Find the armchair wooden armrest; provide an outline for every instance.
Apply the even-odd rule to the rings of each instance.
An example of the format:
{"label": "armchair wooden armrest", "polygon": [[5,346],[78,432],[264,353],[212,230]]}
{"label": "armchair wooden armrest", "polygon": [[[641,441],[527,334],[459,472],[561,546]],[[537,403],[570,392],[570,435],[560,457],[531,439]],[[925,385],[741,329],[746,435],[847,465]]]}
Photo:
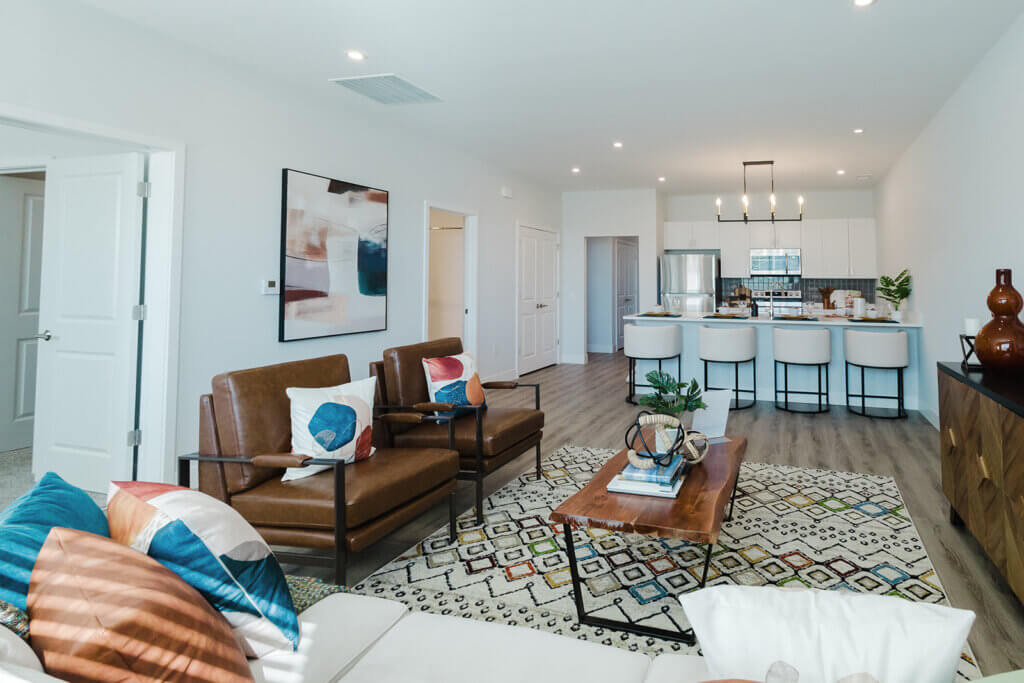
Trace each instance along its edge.
{"label": "armchair wooden armrest", "polygon": [[422,423],[425,416],[420,413],[396,412],[392,413],[385,413],[380,415],[380,419],[387,423],[400,424],[418,424]]}
{"label": "armchair wooden armrest", "polygon": [[448,412],[452,411],[456,408],[455,404],[440,402],[421,402],[413,405],[412,408],[417,411],[424,413],[437,412]]}
{"label": "armchair wooden armrest", "polygon": [[514,389],[522,387],[533,387],[535,394],[535,409],[540,410],[541,401],[540,400],[540,385],[537,383],[523,383],[516,381],[494,381],[481,384],[484,389],[494,389],[499,390],[510,389]]}

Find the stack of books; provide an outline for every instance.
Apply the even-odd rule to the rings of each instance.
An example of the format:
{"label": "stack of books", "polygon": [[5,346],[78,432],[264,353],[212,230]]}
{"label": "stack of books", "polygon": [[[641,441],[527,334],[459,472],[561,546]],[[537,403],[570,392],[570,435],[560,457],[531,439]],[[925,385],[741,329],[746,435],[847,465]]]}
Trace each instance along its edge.
{"label": "stack of books", "polygon": [[685,480],[685,474],[687,469],[685,461],[681,454],[677,454],[667,466],[658,466],[648,469],[640,469],[630,463],[607,484],[606,488],[609,492],[633,494],[669,498],[676,498]]}

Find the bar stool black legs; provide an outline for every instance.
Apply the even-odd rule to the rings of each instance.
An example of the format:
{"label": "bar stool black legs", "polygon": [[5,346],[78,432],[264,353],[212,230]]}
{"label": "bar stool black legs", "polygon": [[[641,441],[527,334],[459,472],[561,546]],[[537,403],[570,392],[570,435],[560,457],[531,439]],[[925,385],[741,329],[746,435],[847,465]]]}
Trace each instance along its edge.
{"label": "bar stool black legs", "polygon": [[[829,398],[830,382],[828,363],[815,364],[809,363],[797,363],[775,360],[774,368],[775,408],[794,413],[816,414],[830,412]],[[789,389],[789,365],[817,368],[817,391],[801,391]],[[813,403],[798,403],[791,406],[789,399],[790,394],[814,396],[818,399],[816,409]],[[778,367],[781,363],[783,367],[783,388],[779,389],[778,372]],[[780,404],[779,393],[783,394],[784,401]],[[822,381],[822,368],[824,368],[824,388]],[[800,408],[794,406],[809,406]]]}
{"label": "bar stool black legs", "polygon": [[[704,371],[704,387],[705,391],[727,389],[733,391],[734,397],[730,404],[730,410],[742,410],[750,408],[756,404],[757,396],[756,389],[757,385],[756,358],[752,358],[745,361],[711,361],[702,359]],[[733,364],[734,368],[734,388],[720,387],[711,387],[708,383],[708,367],[709,363]],[[739,366],[746,363],[752,363],[752,389],[742,389],[739,385]],[[747,403],[741,403],[740,398],[740,394],[751,394],[752,398]]]}
{"label": "bar stool black legs", "polygon": [[[860,365],[846,361],[844,370],[846,385],[847,408],[851,413],[861,416],[879,419],[905,419],[908,415],[905,409],[904,380],[903,375],[904,368],[878,367]],[[867,369],[883,371],[894,371],[897,375],[897,392],[896,396],[868,394],[865,383],[865,373]],[[869,399],[894,400],[898,403],[895,414],[878,412],[885,409],[869,410],[865,402]],[[851,393],[849,368],[852,366],[860,369],[860,393]],[[851,399],[860,399],[860,407],[856,409]]]}
{"label": "bar stool black legs", "polygon": [[632,405],[636,405],[635,394],[637,388],[651,388],[650,384],[637,384],[636,379],[636,368],[637,360],[657,360],[659,372],[663,371],[663,361],[675,358],[677,362],[676,380],[681,381],[681,365],[682,353],[677,355],[660,358],[642,358],[628,357],[629,361],[628,386],[628,393],[626,398],[626,402]]}

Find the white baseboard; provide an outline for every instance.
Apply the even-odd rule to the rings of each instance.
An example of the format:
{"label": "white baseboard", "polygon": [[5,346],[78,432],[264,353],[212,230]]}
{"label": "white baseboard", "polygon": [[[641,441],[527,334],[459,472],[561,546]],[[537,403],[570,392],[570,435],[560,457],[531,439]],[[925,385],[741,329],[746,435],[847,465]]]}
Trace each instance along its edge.
{"label": "white baseboard", "polygon": [[563,353],[561,356],[560,362],[568,364],[587,364],[587,357],[585,353]]}

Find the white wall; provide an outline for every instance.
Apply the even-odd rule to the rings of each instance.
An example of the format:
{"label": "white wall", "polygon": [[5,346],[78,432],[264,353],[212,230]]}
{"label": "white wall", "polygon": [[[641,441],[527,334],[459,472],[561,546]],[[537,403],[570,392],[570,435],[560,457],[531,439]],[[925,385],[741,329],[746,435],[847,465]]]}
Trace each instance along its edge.
{"label": "white wall", "polygon": [[461,215],[435,209],[430,209],[430,235],[428,313],[428,338],[463,337],[464,307],[464,259],[465,229],[432,229],[437,228],[465,228],[465,218]]}
{"label": "white wall", "polygon": [[[802,194],[806,201],[804,215],[808,219],[845,218],[875,218],[875,207],[874,192],[870,190],[792,192],[777,192],[777,216],[783,218],[796,217],[798,213],[798,197]],[[716,213],[715,199],[720,196],[723,200],[722,213],[723,218],[742,218],[742,184],[735,188],[725,188],[721,194],[681,195],[670,195],[665,198],[666,210],[665,221],[693,221],[714,220]],[[750,193],[751,206],[750,213],[751,217],[765,217],[770,214],[768,193]]]}
{"label": "white wall", "polygon": [[614,237],[586,237],[586,305],[587,352],[606,353],[614,352],[613,328],[615,290]]}
{"label": "white wall", "polygon": [[562,261],[561,344],[562,362],[586,363],[587,332],[586,327],[586,254],[585,238],[599,236],[637,236],[639,244],[639,310],[647,310],[656,304],[656,269],[661,239],[662,225],[658,222],[659,202],[656,191],[652,189],[568,192],[562,194]]}
{"label": "white wall", "polygon": [[908,306],[921,315],[924,323],[920,400],[922,408],[934,424],[937,407],[936,362],[960,360],[959,337],[965,317],[990,318],[984,300],[994,284],[995,268],[1013,268],[1019,290],[1024,283],[1024,232],[1020,213],[1021,193],[1024,186],[1024,126],[1022,122],[1024,99],[1021,77],[1024,72],[1024,17],[1017,20],[961,85],[913,143],[894,164],[878,191],[879,240],[882,272],[897,272],[908,266],[914,279],[914,291]]}
{"label": "white wall", "polygon": [[[213,375],[227,370],[334,353],[347,353],[355,378],[367,376],[367,364],[389,346],[418,341],[423,327],[422,292],[424,200],[476,210],[480,223],[479,362],[483,376],[496,376],[514,368],[514,221],[553,226],[559,225],[559,196],[416,133],[381,125],[368,109],[347,109],[345,95],[327,83],[293,84],[273,80],[70,1],[25,2],[0,0],[0,63],[19,65],[0,71],[0,100],[8,104],[187,144],[177,452],[191,451],[197,444],[197,402]],[[281,170],[285,166],[390,190],[388,331],[284,344],[277,342],[278,298],[259,295],[259,279],[278,277]],[[512,187],[515,199],[501,198],[501,185]]]}

